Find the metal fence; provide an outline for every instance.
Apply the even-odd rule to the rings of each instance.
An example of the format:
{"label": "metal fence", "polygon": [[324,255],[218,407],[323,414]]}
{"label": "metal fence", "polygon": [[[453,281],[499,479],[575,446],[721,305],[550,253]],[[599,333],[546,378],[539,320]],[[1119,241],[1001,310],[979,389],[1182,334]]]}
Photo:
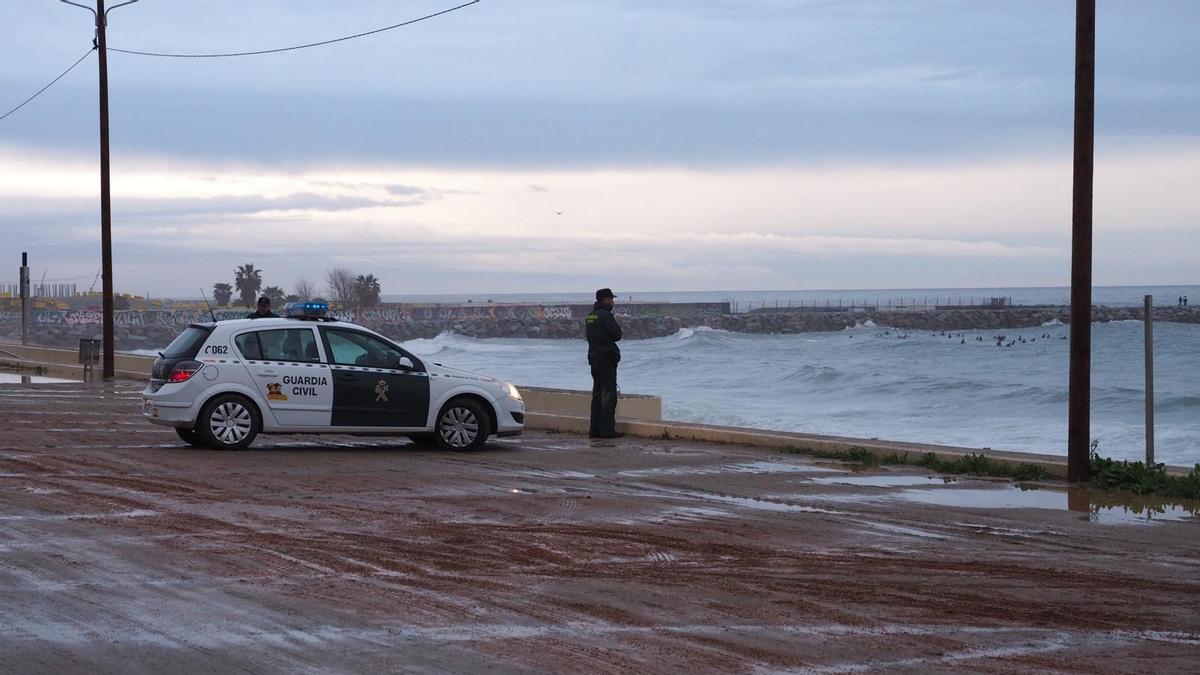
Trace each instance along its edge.
{"label": "metal fence", "polygon": [[812,300],[800,299],[749,300],[731,301],[730,306],[733,313],[783,311],[792,312],[922,312],[943,310],[992,309],[1005,309],[1013,307],[1012,297],[968,296],[924,296],[920,297],[874,298],[845,298]]}

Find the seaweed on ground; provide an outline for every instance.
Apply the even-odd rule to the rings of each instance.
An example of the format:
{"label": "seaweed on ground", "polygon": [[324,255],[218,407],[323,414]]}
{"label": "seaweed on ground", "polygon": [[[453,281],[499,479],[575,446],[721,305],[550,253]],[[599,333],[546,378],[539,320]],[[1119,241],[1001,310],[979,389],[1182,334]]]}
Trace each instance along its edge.
{"label": "seaweed on ground", "polygon": [[858,462],[868,465],[911,465],[920,466],[940,473],[1006,477],[1018,481],[1040,480],[1053,477],[1046,469],[1035,464],[1025,463],[1015,464],[995,460],[983,454],[969,454],[954,460],[941,460],[932,452],[915,455],[896,452],[883,455],[861,446],[852,446],[843,451],[817,449],[794,446],[785,446],[779,450],[784,453],[809,455],[814,457]]}

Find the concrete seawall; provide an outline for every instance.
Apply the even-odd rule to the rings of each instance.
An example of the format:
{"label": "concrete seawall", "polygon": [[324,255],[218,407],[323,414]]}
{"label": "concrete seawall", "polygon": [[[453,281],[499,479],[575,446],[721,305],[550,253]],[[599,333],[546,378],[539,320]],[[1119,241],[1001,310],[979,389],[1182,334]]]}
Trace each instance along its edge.
{"label": "concrete seawall", "polygon": [[[1034,327],[1055,322],[1070,323],[1069,308],[1057,306],[995,309],[945,309],[926,311],[822,311],[783,309],[736,314],[728,313],[728,303],[635,304],[617,308],[625,334],[630,340],[668,336],[684,328],[704,326],[727,331],[756,334],[777,334],[836,331],[871,322],[878,326],[904,330],[999,330]],[[476,306],[467,311],[438,312],[407,309],[376,309],[347,314],[343,317],[398,340],[430,338],[447,331],[474,338],[518,338],[583,339],[582,318],[588,306],[557,306]],[[118,350],[161,349],[189,323],[211,320],[207,313],[188,310],[160,311],[130,311],[116,312],[116,333]],[[75,349],[79,339],[99,337],[100,312],[90,311],[42,311],[38,312],[30,336],[36,344]],[[1165,306],[1155,309],[1156,322],[1200,323],[1200,307]],[[1101,322],[1142,319],[1141,307],[1095,307],[1092,321]],[[19,315],[0,311],[0,339],[16,340],[20,336]],[[242,318],[244,311],[217,311],[217,319]]]}

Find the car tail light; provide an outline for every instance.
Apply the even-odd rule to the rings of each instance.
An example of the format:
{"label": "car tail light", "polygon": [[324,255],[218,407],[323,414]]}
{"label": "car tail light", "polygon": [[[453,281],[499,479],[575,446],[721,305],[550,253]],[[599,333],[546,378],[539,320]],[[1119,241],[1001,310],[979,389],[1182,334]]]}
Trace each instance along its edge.
{"label": "car tail light", "polygon": [[179,383],[187,381],[197,373],[204,366],[200,362],[188,360],[178,363],[166,379],[166,383]]}

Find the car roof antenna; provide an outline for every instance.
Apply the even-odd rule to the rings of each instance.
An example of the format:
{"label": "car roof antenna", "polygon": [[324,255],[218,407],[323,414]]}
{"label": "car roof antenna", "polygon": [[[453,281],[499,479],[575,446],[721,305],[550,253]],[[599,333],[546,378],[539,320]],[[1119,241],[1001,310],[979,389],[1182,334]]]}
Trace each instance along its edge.
{"label": "car roof antenna", "polygon": [[202,296],[209,311],[212,319],[214,323],[217,323],[218,321],[208,301],[205,290],[202,287],[201,290]]}

